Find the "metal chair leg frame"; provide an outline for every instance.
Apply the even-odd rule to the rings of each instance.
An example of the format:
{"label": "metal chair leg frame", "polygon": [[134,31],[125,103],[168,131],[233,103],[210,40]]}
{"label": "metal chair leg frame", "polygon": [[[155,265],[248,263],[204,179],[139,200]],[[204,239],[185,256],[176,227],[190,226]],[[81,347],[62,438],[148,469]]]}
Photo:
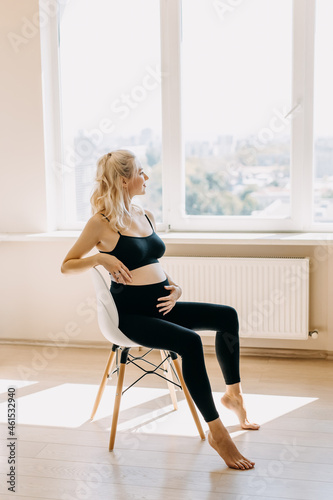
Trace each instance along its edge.
{"label": "metal chair leg frame", "polygon": [[[142,376],[138,378],[122,392],[124,393],[136,384],[143,378],[147,375],[155,375],[172,384],[182,389],[177,376],[175,372],[174,373],[178,381],[179,382],[174,382],[173,378],[169,379],[163,375],[161,375],[158,371],[165,373],[163,366],[165,359],[164,361],[163,357],[161,363],[157,365],[142,358],[146,355],[137,357],[133,356],[129,353],[128,357],[127,364],[132,364],[145,373]],[[137,360],[146,362],[155,368],[152,370],[147,370],[141,365],[136,362]],[[171,354],[165,355],[166,359],[170,358]],[[174,368],[170,365],[172,370]],[[148,352],[150,352],[154,349],[152,349]],[[117,365],[118,363],[118,357],[117,359]]]}

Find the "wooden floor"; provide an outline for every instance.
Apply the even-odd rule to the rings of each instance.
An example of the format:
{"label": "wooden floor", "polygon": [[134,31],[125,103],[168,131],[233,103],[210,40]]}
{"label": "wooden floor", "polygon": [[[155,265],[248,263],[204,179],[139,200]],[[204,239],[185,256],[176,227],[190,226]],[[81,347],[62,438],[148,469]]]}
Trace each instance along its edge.
{"label": "wooden floor", "polygon": [[[232,413],[218,403],[225,388],[215,357],[210,355],[205,358],[215,398],[223,421],[243,454],[257,463],[252,471],[239,471],[228,469],[207,442],[200,440],[182,392],[177,392],[180,408],[174,412],[165,382],[157,377],[147,377],[123,396],[115,450],[109,453],[108,445],[116,378],[110,380],[94,422],[89,422],[90,413],[108,354],[108,350],[94,349],[55,348],[2,345],[0,357],[1,413],[1,470],[0,499],[31,500],[46,499],[73,500],[140,500],[164,500],[170,498],[176,500],[252,500],[256,499],[331,500],[333,495],[333,361],[319,360],[241,357],[242,383],[250,418],[262,425],[260,431],[241,431]],[[8,472],[7,388],[16,387],[17,414],[16,431],[16,494],[7,491]],[[125,385],[133,380],[135,369],[128,368]],[[159,351],[153,356],[159,360]]]}

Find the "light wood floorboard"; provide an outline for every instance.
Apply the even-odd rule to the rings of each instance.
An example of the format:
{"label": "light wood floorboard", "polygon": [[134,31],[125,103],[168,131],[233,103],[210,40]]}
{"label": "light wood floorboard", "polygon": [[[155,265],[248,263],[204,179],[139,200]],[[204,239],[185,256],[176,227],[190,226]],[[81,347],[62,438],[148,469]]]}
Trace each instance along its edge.
{"label": "light wood floorboard", "polygon": [[[228,469],[207,442],[200,439],[182,393],[177,391],[179,410],[174,412],[165,382],[157,377],[147,377],[123,396],[115,450],[108,453],[108,445],[116,377],[109,382],[94,421],[90,423],[89,416],[108,355],[108,350],[64,348],[55,350],[51,360],[43,347],[1,345],[0,364],[0,400],[1,404],[0,441],[0,499],[31,500],[104,500],[113,498],[117,500],[164,500],[169,497],[178,500],[265,500],[331,500],[333,496],[333,361],[323,360],[241,357],[242,384],[250,416],[262,426],[258,432],[241,430],[234,415],[220,405],[219,400],[225,388],[215,356],[205,356],[216,403],[225,424],[242,453],[257,462],[252,471],[237,471]],[[6,421],[7,405],[6,391],[9,386],[17,387],[17,474],[15,495],[7,490],[8,457],[7,442],[8,433]],[[136,368],[128,367],[125,379],[126,386],[135,379]],[[159,361],[159,351],[151,356]],[[204,430],[209,427],[201,418]]]}

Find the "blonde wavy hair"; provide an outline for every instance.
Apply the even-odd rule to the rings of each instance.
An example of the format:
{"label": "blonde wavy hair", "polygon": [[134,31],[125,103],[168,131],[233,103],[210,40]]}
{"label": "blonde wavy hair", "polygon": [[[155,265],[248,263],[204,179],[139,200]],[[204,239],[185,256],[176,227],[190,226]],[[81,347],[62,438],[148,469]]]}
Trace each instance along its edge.
{"label": "blonde wavy hair", "polygon": [[97,169],[95,181],[95,187],[90,199],[93,215],[101,211],[109,219],[111,228],[116,232],[127,228],[131,221],[132,216],[127,207],[131,207],[138,212],[143,212],[142,208],[132,204],[127,190],[123,186],[123,178],[130,180],[133,176],[137,167],[135,162],[136,158],[132,152],[127,150],[116,150],[102,156],[97,163]]}

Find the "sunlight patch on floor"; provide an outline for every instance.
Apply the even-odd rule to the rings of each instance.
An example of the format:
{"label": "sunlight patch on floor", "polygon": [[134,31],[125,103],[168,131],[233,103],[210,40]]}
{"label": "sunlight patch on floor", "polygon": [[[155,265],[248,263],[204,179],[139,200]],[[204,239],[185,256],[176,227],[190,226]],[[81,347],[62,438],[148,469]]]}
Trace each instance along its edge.
{"label": "sunlight patch on floor", "polygon": [[39,381],[27,381],[8,379],[0,379],[0,393],[6,393],[7,395],[8,388],[15,387],[13,388],[17,389],[28,386],[39,383],[37,382]]}
{"label": "sunlight patch on floor", "polygon": [[[197,430],[186,401],[181,391],[176,391],[178,398],[178,411],[174,411],[169,394],[168,389],[150,388],[137,386],[130,389],[122,398],[118,427],[119,431],[154,434],[169,434],[187,436],[197,435]],[[54,387],[37,391],[34,387],[31,394],[20,396],[18,388],[16,397],[18,411],[17,425],[51,426],[62,427],[80,427],[89,421],[92,408],[98,389],[97,385],[77,384],[64,383]],[[250,419],[261,425],[291,412],[316,400],[318,398],[282,396],[255,394],[245,394],[244,398]],[[94,420],[106,430],[110,430],[115,391],[115,386],[107,386]],[[222,393],[214,392],[214,399],[219,412],[226,427],[238,425],[237,417],[230,411],[221,405],[220,400]],[[27,382],[17,381],[16,388],[34,384],[34,382]],[[0,422],[6,422],[6,412],[2,411]],[[234,436],[247,431],[236,430],[230,433]],[[204,430],[209,428],[200,415]],[[2,410],[6,409],[7,401],[1,404]],[[7,390],[8,386],[8,381],[1,380]]]}

